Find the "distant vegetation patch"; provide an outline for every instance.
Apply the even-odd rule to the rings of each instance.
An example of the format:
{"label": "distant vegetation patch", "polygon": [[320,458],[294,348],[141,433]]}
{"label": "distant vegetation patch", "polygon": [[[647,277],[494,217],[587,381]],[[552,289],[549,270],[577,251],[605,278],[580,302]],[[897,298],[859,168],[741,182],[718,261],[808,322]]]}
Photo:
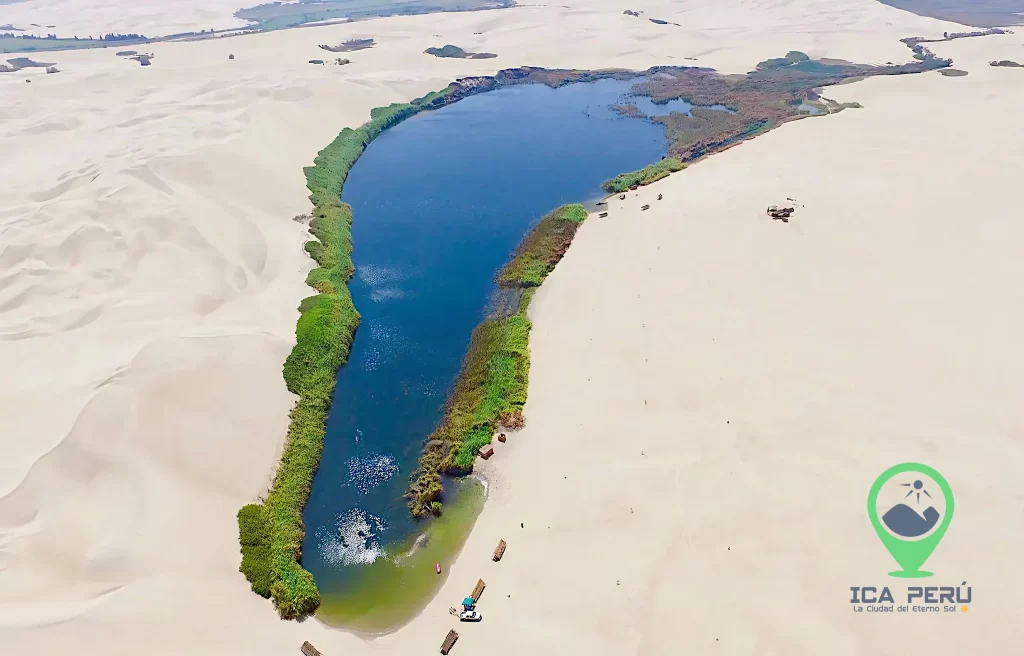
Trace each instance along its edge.
{"label": "distant vegetation patch", "polygon": [[957,69],[949,68],[947,69],[942,69],[939,71],[941,75],[948,77],[963,77],[968,75],[967,71]]}
{"label": "distant vegetation patch", "polygon": [[135,43],[148,41],[147,37],[133,33],[127,34],[109,33],[97,38],[90,36],[86,38],[72,37],[66,39],[53,34],[42,37],[26,34],[22,35],[3,31],[0,35],[0,52],[8,53],[52,51],[106,47],[116,43]]}
{"label": "distant vegetation patch", "polygon": [[376,44],[374,38],[366,38],[364,39],[353,39],[347,40],[338,45],[334,46],[323,44],[319,45],[319,48],[332,52],[348,52],[371,48]]}
{"label": "distant vegetation patch", "polygon": [[810,61],[809,56],[804,53],[797,51],[789,51],[785,57],[769,59],[761,62],[757,65],[756,70],[761,71],[765,71],[774,70],[791,67],[801,63]]}
{"label": "distant vegetation patch", "polygon": [[380,16],[424,14],[442,11],[464,11],[513,7],[513,0],[299,0],[295,2],[272,2],[241,9],[235,12],[233,16],[249,22],[251,28],[263,30],[279,29],[312,23],[345,19],[356,19]]}
{"label": "distant vegetation patch", "polygon": [[457,46],[448,44],[440,48],[433,47],[427,48],[424,53],[443,58],[478,59],[488,59],[497,57],[497,54],[487,53],[470,53]]}
{"label": "distant vegetation patch", "polygon": [[646,114],[636,105],[632,104],[616,104],[611,106],[612,109],[623,116],[635,118],[646,118]]}
{"label": "distant vegetation patch", "polygon": [[[925,62],[938,59],[924,44],[946,42],[964,38],[971,38],[1010,33],[1008,31],[1000,28],[989,28],[985,29],[966,32],[944,32],[942,38],[909,37],[900,40],[901,42],[910,47],[914,54],[914,58],[920,61]],[[945,60],[952,64],[951,60]],[[1020,0],[1023,4],[1024,0]]]}
{"label": "distant vegetation patch", "polygon": [[610,180],[603,183],[602,187],[610,193],[620,193],[636,186],[642,186],[650,184],[686,167],[680,160],[674,157],[667,157],[662,160],[637,171],[621,174]]}

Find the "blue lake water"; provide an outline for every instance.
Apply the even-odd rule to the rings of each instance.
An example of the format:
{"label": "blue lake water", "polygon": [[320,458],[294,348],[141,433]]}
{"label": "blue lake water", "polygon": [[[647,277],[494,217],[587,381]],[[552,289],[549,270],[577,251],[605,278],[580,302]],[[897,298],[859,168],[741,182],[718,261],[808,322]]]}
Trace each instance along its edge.
{"label": "blue lake water", "polygon": [[667,152],[663,128],[648,121],[623,117],[609,107],[630,90],[629,82],[608,80],[553,89],[540,85],[518,85],[467,98],[441,109],[422,113],[384,132],[372,143],[350,172],[342,197],[353,209],[354,276],[349,288],[362,319],[347,364],[339,370],[333,406],[329,414],[323,456],[304,515],[306,530],[302,564],[313,573],[326,603],[375,585],[366,577],[371,563],[403,553],[428,524],[410,519],[403,494],[425,438],[436,425],[474,327],[484,318],[495,274],[534,222],[558,205],[600,198],[602,181],[657,161]]}

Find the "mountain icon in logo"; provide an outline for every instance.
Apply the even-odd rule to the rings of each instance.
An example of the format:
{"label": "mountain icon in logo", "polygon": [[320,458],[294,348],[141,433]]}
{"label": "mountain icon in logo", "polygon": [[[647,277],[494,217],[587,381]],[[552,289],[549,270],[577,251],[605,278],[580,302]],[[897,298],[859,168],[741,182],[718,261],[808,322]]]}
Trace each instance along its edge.
{"label": "mountain icon in logo", "polygon": [[946,532],[954,514],[954,498],[948,482],[933,468],[920,463],[907,462],[889,468],[876,479],[868,495],[868,513],[872,526],[885,547],[900,566],[901,570],[890,572],[890,576],[902,578],[920,578],[932,576],[932,573],[921,569]]}
{"label": "mountain icon in logo", "polygon": [[907,538],[914,538],[924,535],[936,525],[940,518],[939,512],[930,506],[924,510],[923,517],[910,507],[901,503],[889,509],[881,518],[885,526],[896,535]]}

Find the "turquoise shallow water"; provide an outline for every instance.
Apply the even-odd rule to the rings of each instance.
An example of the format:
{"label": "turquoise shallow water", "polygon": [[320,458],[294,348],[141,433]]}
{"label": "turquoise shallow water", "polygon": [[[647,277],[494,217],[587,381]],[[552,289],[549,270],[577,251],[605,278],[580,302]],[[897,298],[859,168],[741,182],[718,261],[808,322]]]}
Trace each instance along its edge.
{"label": "turquoise shallow water", "polygon": [[667,150],[662,126],[621,116],[610,107],[629,91],[629,82],[606,80],[554,89],[539,85],[513,86],[474,96],[438,110],[420,114],[386,131],[372,143],[351,171],[342,196],[353,208],[354,277],[349,287],[362,318],[347,365],[339,370],[334,402],[328,419],[324,454],[304,516],[307,528],[302,563],[315,577],[325,602],[317,615],[326,621],[361,630],[384,630],[410,618],[427,602],[441,581],[434,572],[434,562],[447,563],[459,551],[483,502],[479,484],[447,485],[445,518],[423,522],[412,521],[402,495],[418,458],[422,440],[434,429],[474,327],[484,318],[496,271],[536,220],[559,205],[600,198],[602,181],[660,160]]}

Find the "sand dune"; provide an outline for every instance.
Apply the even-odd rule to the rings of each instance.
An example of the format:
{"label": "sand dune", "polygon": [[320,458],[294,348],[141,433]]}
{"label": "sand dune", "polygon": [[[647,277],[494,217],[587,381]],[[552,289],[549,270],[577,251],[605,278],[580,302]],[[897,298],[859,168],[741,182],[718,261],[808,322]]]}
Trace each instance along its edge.
{"label": "sand dune", "polygon": [[247,4],[238,0],[187,0],[170,3],[149,2],[131,3],[115,0],[90,0],[84,3],[76,0],[23,0],[0,6],[0,24],[12,24],[28,33],[43,36],[54,32],[61,37],[97,37],[109,33],[136,33],[154,37],[193,31],[226,29],[245,26],[248,22],[234,17],[234,12],[242,6],[253,6],[259,2]]}
{"label": "sand dune", "polygon": [[[279,373],[306,289],[305,227],[290,218],[309,209],[301,170],[342,127],[361,124],[372,107],[421,95],[457,77],[525,64],[587,68],[696,62],[734,73],[790,50],[863,62],[906,61],[901,36],[941,34],[956,27],[868,2],[653,2],[629,7],[680,26],[662,26],[622,15],[623,5],[604,1],[490,12],[397,18],[204,42],[154,44],[154,65],[144,68],[104,51],[54,53],[61,75],[29,70],[1,75],[0,142],[6,162],[0,196],[0,466],[0,642],[14,651],[87,654],[292,653],[308,638],[327,654],[434,650],[452,623],[446,609],[482,575],[488,580],[484,624],[464,627],[454,653],[593,653],[858,654],[920,649],[1008,654],[1014,643],[1012,593],[1024,582],[1013,562],[1022,534],[1010,523],[1022,500],[1011,483],[1024,459],[1020,348],[1018,185],[1024,164],[1017,108],[1024,105],[1017,73],[986,64],[1021,51],[1021,34],[934,45],[969,76],[880,78],[827,90],[831,99],[862,102],[864,109],[792,123],[611,204],[609,218],[589,221],[535,302],[528,426],[487,464],[492,497],[438,598],[407,628],[370,642],[308,622],[279,622],[269,604],[251,594],[239,572],[234,512],[268,486],[291,402]],[[975,595],[970,614],[941,617],[864,617],[850,612],[848,586],[885,584],[891,563],[863,515],[864,494],[877,473],[900,460],[925,460],[945,473],[957,491],[958,516],[931,564],[946,586],[968,581]],[[309,66],[319,44],[370,35],[379,43],[344,67]],[[421,54],[436,35],[469,49],[500,53],[495,60],[442,60]],[[159,8],[145,3],[132,11],[160,25],[190,25],[199,10]],[[788,195],[803,205],[788,225],[766,219],[762,207]],[[74,20],[103,20],[114,4],[93,3]],[[502,564],[488,559],[499,536],[510,542]],[[34,0],[0,9],[0,18],[36,7]]]}

